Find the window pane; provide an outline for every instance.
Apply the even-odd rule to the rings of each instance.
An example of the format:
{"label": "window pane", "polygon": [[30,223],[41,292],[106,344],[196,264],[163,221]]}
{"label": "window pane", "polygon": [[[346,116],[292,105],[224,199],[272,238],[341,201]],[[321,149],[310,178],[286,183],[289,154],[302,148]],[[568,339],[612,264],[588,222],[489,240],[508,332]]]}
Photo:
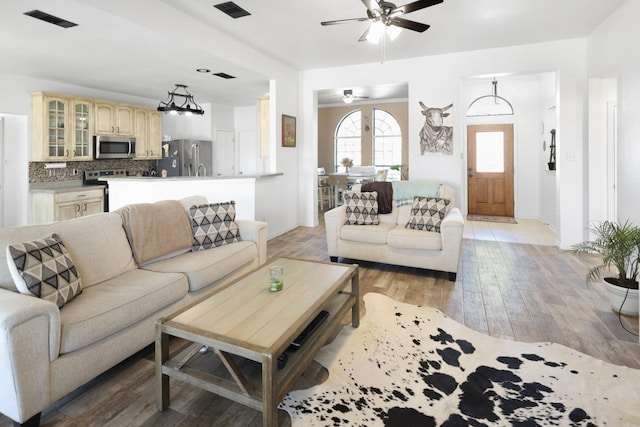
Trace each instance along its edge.
{"label": "window pane", "polygon": [[342,158],[348,158],[352,159],[354,165],[361,165],[361,114],[360,110],[355,110],[344,117],[338,125],[335,138],[335,161],[334,166],[336,171],[341,171],[345,170],[341,163]]}
{"label": "window pane", "polygon": [[[374,121],[373,131],[374,157],[374,164],[378,167],[387,167],[395,165],[400,165],[402,162],[402,135],[399,124],[395,118],[389,113],[383,110],[377,109],[373,109]],[[386,179],[393,180],[400,180],[400,172],[390,170]]]}
{"label": "window pane", "polygon": [[476,172],[483,173],[500,173],[504,172],[504,136],[503,132],[478,132],[476,135]]}

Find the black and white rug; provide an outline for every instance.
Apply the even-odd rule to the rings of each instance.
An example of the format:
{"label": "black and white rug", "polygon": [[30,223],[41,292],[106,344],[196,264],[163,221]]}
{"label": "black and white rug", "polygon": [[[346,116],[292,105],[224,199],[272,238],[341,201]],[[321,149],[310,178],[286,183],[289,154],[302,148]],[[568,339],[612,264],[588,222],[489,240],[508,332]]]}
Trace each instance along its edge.
{"label": "black and white rug", "polygon": [[366,314],[357,329],[346,326],[335,340],[323,348],[315,359],[330,371],[327,381],[310,389],[295,391],[287,395],[279,407],[291,414],[293,427],[324,426],[422,426],[640,426],[640,371],[607,363],[557,344],[547,343],[523,343],[490,337],[472,330],[454,321],[436,309],[400,303],[380,294],[368,293],[365,297]]}

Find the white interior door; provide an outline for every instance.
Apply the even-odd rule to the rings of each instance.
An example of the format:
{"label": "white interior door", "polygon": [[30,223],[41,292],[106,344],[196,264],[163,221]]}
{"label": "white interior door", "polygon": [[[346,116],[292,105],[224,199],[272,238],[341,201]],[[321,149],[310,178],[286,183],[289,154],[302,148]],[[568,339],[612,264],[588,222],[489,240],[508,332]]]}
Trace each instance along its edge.
{"label": "white interior door", "polygon": [[244,131],[238,132],[237,151],[237,157],[238,173],[245,175],[257,174],[257,161],[259,157],[257,133],[252,131]]}
{"label": "white interior door", "polygon": [[218,129],[216,132],[216,136],[213,148],[213,165],[214,167],[213,176],[231,176],[235,175],[236,166],[234,132],[230,130],[222,130]]}

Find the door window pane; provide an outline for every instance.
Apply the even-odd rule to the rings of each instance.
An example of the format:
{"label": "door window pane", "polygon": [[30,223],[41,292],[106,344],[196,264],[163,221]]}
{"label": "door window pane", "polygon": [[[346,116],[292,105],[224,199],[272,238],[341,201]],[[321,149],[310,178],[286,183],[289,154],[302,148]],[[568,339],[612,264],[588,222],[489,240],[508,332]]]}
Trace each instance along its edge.
{"label": "door window pane", "polygon": [[504,173],[504,132],[478,132],[476,135],[476,173]]}

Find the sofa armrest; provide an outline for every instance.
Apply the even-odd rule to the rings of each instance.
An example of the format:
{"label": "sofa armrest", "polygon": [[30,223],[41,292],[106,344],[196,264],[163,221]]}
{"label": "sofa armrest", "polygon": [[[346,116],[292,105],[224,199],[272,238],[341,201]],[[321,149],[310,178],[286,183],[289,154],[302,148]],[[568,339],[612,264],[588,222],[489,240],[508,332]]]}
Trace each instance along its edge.
{"label": "sofa armrest", "polygon": [[338,241],[340,237],[340,233],[341,227],[346,223],[346,205],[341,205],[324,213],[327,244],[328,253],[330,257],[338,256],[337,249]]}
{"label": "sofa armrest", "polygon": [[0,396],[0,412],[18,421],[24,421],[42,410],[49,405],[50,375],[50,363],[58,357],[60,346],[60,315],[58,307],[53,303],[34,297],[0,289]]}
{"label": "sofa armrest", "polygon": [[458,208],[453,208],[442,221],[441,226],[442,250],[450,254],[452,263],[451,267],[457,271],[457,267],[459,262],[462,243],[464,224],[463,216]]}
{"label": "sofa armrest", "polygon": [[268,224],[265,222],[250,220],[236,219],[235,221],[239,228],[241,238],[244,240],[250,240],[256,242],[258,249],[259,266],[260,265],[266,264],[267,254]]}

